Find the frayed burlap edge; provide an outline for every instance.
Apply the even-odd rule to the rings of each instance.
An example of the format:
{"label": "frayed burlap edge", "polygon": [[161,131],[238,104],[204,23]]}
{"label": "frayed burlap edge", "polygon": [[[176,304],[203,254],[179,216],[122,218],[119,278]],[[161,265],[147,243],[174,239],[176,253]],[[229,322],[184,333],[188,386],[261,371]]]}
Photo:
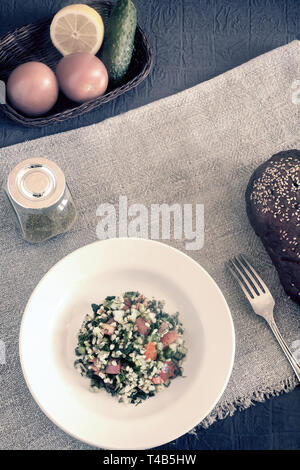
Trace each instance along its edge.
{"label": "frayed burlap edge", "polygon": [[296,387],[299,383],[295,376],[292,376],[280,382],[276,385],[271,387],[265,387],[262,389],[255,390],[251,395],[245,397],[241,397],[232,402],[220,402],[206,418],[189,432],[194,435],[199,428],[207,428],[218,420],[224,419],[228,416],[232,416],[237,411],[242,411],[259,402],[263,402],[270,398],[272,398],[291,391]]}

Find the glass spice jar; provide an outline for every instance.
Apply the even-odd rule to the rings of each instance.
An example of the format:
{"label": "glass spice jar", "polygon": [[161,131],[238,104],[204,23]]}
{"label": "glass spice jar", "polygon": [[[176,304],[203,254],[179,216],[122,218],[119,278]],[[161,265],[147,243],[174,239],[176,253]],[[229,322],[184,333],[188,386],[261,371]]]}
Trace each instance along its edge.
{"label": "glass spice jar", "polygon": [[34,243],[42,242],[64,232],[68,231],[74,223],[76,219],[76,209],[63,172],[56,163],[43,157],[34,157],[23,161],[17,164],[9,174],[5,190],[8,200],[15,216],[15,222],[23,237],[26,241]]}

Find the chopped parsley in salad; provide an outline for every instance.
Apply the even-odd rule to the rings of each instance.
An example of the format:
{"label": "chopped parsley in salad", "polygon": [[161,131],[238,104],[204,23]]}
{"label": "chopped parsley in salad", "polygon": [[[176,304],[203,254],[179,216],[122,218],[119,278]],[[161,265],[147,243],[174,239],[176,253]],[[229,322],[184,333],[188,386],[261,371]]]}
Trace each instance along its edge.
{"label": "chopped parsley in salad", "polygon": [[171,315],[164,311],[164,303],[154,299],[150,300],[138,292],[126,292],[122,295],[106,297],[104,301],[99,304],[92,304],[93,314],[86,316],[78,336],[78,343],[75,352],[78,358],[75,362],[75,367],[85,376],[91,379],[91,391],[97,391],[102,388],[114,396],[118,396],[120,402],[137,404],[146,399],[153,396],[159,391],[170,385],[171,380],[182,374],[182,364],[187,352],[183,337],[184,330],[179,320],[179,314]]}

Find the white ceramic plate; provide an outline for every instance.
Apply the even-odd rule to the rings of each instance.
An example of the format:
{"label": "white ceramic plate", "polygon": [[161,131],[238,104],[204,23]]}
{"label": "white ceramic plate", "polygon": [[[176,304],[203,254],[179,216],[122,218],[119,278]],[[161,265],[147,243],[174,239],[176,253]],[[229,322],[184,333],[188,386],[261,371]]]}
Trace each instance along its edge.
{"label": "white ceramic plate", "polygon": [[[221,396],[227,384],[233,366],[235,343],[233,323],[226,301],[216,284],[203,268],[185,254],[162,243],[141,239],[128,239],[122,238],[96,242],[79,249],[62,259],[43,277],[31,296],[23,316],[19,340],[22,369],[28,386],[35,400],[47,416],[57,425],[72,436],[97,447],[112,449],[143,449],[161,445],[176,438],[190,430],[210,412]],[[166,301],[166,311],[173,314],[178,310],[184,326],[188,353],[184,366],[184,377],[177,377],[168,388],[138,406],[124,405],[104,391],[92,394],[89,390],[89,380],[81,376],[73,367],[77,334],[85,315],[90,312],[90,304],[99,302],[108,295],[118,294],[127,290],[138,290],[147,296]]]}

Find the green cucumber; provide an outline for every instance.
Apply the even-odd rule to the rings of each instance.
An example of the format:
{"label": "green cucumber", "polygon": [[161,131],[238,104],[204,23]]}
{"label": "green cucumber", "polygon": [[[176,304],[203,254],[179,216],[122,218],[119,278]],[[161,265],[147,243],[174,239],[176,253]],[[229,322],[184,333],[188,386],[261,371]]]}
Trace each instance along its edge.
{"label": "green cucumber", "polygon": [[119,0],[114,7],[110,16],[108,25],[105,32],[102,54],[103,61],[108,71],[109,77],[111,81],[117,83],[123,78],[127,71],[132,57],[137,20],[136,8],[131,0]]}

